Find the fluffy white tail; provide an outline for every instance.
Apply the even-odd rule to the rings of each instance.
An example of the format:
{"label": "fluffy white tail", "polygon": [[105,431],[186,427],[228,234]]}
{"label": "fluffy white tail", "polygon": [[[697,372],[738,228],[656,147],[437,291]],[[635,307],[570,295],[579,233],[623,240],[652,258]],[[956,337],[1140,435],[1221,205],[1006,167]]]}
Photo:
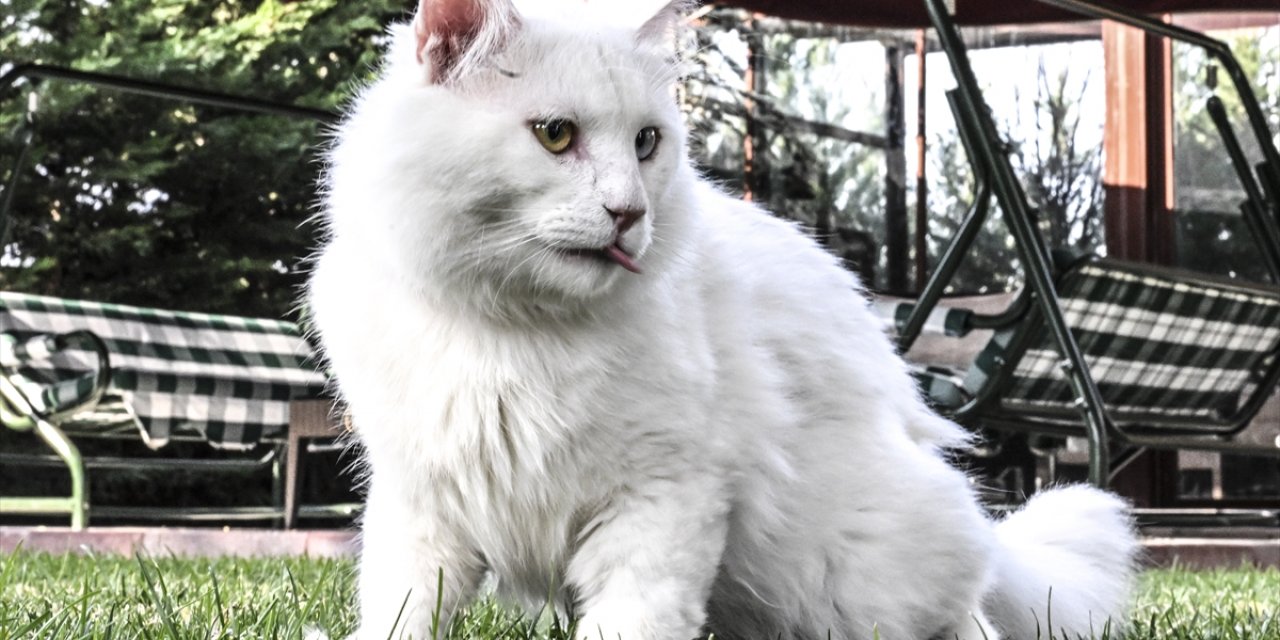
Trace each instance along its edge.
{"label": "fluffy white tail", "polygon": [[1040,492],[1025,507],[996,524],[995,530],[1002,547],[998,554],[995,585],[984,601],[990,620],[1002,631],[1002,637],[1012,639],[1052,638],[1088,638],[1110,625],[1112,638],[1118,637],[1124,623],[1138,544],[1125,502],[1113,495],[1081,485]]}

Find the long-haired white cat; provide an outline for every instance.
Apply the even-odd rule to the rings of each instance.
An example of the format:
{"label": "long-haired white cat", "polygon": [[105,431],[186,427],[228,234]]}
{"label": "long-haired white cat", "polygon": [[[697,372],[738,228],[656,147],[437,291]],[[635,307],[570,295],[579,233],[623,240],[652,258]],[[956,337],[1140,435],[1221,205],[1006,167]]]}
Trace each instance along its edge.
{"label": "long-haired white cat", "polygon": [[794,227],[722,193],[699,177],[686,158],[685,134],[672,90],[676,72],[670,43],[679,3],[630,26],[591,18],[601,3],[567,3],[562,13],[518,11],[505,0],[422,0],[412,24],[395,27],[381,78],[358,97],[332,148],[326,195],[327,238],[310,285],[309,300],[322,341],[367,453],[369,491],[358,580],[361,638],[429,637],[438,605],[445,620],[474,596],[486,574],[507,599],[539,607],[549,596],[579,620],[579,637],[632,640],[688,640],[709,631],[723,638],[882,638],[889,640],[1032,638],[1038,629],[1087,634],[1123,617],[1135,542],[1120,500],[1092,489],[1072,488],[1042,493],[1021,511],[994,525],[985,517],[965,476],[945,462],[943,448],[964,444],[962,431],[927,410],[854,278]]}

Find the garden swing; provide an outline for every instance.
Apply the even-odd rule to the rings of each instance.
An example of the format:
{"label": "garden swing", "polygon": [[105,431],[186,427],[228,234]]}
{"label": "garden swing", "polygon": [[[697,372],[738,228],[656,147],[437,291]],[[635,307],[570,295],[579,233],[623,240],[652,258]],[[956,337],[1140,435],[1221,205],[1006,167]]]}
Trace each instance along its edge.
{"label": "garden swing", "polygon": [[[1049,251],[976,80],[945,0],[924,0],[958,85],[946,94],[976,178],[975,200],[916,301],[889,306],[900,350],[905,353],[927,326],[958,337],[980,328],[994,333],[967,372],[925,367],[917,375],[930,401],[961,424],[1029,434],[1087,437],[1089,478],[1094,485],[1107,486],[1114,468],[1146,448],[1204,450],[1280,457],[1280,440],[1273,446],[1244,444],[1231,439],[1248,425],[1280,382],[1280,160],[1256,100],[1228,46],[1204,35],[1106,5],[1080,0],[1037,0],[1090,17],[1112,20],[1204,48],[1225,67],[1244,104],[1265,159],[1253,175],[1218,98],[1211,98],[1208,107],[1248,198],[1240,207],[1274,284],[1269,286],[1204,276],[1187,271],[1089,256],[1067,256]],[[988,216],[992,194],[997,199],[1025,272],[1026,288],[1003,313],[985,314],[939,306],[939,301]]]}
{"label": "garden swing", "polygon": [[[285,501],[285,522],[290,524],[294,495],[281,496],[281,466],[288,457],[288,486],[293,488],[301,452],[284,447],[293,399],[322,397],[327,382],[299,325],[279,320],[175,311],[2,291],[0,295],[0,423],[13,431],[33,431],[54,455],[0,452],[0,461],[10,466],[65,466],[70,476],[69,496],[0,496],[0,514],[69,514],[73,530],[89,524],[88,471],[95,468],[231,470],[272,467],[276,504]],[[33,64],[19,65],[0,78],[0,89],[22,80],[63,80],[156,97],[247,111],[331,121],[329,112],[113,76]],[[72,438],[140,438],[154,450],[172,441],[197,441],[245,454],[200,460],[157,455],[84,457]],[[176,517],[186,519],[281,518],[280,507],[203,508],[192,506],[158,511],[129,507],[95,508],[92,512],[133,518]],[[21,133],[21,147],[0,205],[0,228],[7,234],[11,204],[34,139],[38,101],[33,89]]]}

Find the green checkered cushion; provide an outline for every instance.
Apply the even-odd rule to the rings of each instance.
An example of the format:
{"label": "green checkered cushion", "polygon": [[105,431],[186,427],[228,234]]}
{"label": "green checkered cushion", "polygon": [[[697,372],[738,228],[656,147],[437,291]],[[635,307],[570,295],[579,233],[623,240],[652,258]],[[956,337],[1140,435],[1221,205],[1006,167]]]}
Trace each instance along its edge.
{"label": "green checkered cushion", "polygon": [[[1191,419],[1203,425],[1226,425],[1256,390],[1263,372],[1280,351],[1280,291],[1221,283],[1206,283],[1194,278],[1101,259],[1083,263],[1064,274],[1057,289],[1067,321],[1085,357],[1112,419],[1118,424],[1150,424],[1164,418]],[[1059,364],[1061,360],[1043,320],[1036,314],[1019,329],[1030,332],[1027,351],[1018,359],[1000,401],[1004,409],[1017,412],[1074,415],[1075,396]],[[969,372],[966,387],[975,391],[1003,359],[1011,336],[998,334]]]}
{"label": "green checkered cushion", "polygon": [[933,365],[922,365],[914,363],[909,363],[912,375],[928,403],[932,406],[939,409],[954,409],[959,407],[973,397],[966,387],[964,378],[950,368]]}
{"label": "green checkered cushion", "polygon": [[[912,362],[908,361],[912,376],[930,404],[939,409],[956,409],[973,397],[970,388],[981,387],[981,382],[952,369],[934,364]],[[973,315],[971,310],[940,305],[931,310],[922,327],[922,333],[959,337],[967,335],[971,331],[970,321]],[[880,299],[873,303],[872,310],[884,324],[885,330],[892,335],[900,333],[916,305],[910,301]]]}
{"label": "green checkered cushion", "polygon": [[67,423],[136,421],[151,446],[163,446],[172,436],[200,437],[222,448],[244,448],[264,438],[279,437],[288,423],[288,402],[294,398],[320,395],[326,381],[315,365],[313,351],[294,324],[273,320],[181,312],[0,292],[0,329],[7,338],[0,342],[0,364],[39,409],[52,411],[75,403],[92,389],[96,357],[91,351],[73,348],[52,353],[38,338],[43,335],[89,329],[105,342],[110,352],[112,375],[106,398],[90,415],[79,414]]}

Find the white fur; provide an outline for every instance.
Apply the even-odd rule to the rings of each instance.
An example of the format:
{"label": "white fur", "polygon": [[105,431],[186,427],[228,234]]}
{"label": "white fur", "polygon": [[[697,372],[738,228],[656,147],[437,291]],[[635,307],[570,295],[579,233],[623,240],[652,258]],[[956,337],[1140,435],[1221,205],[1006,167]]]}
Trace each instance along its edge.
{"label": "white fur", "polygon": [[[1132,538],[1117,501],[1087,488],[1051,493],[993,529],[962,474],[944,462],[940,449],[964,443],[962,431],[926,410],[853,277],[794,227],[721,193],[698,178],[685,159],[684,135],[670,91],[671,66],[657,42],[604,25],[571,27],[526,16],[500,53],[444,86],[425,80],[408,26],[397,27],[381,79],[360,95],[333,148],[326,193],[327,240],[308,290],[316,325],[367,454],[369,490],[359,577],[361,638],[386,638],[403,604],[398,633],[427,638],[439,600],[444,624],[491,573],[502,596],[536,607],[550,597],[580,619],[580,636],[686,640],[709,628],[724,638],[880,638],[893,639],[1031,637],[1026,612],[1053,592],[1053,626],[1082,631],[1123,610]],[[604,206],[640,206],[648,212],[619,241],[644,271],[639,276],[605,261],[557,254],[552,247],[604,246],[613,236]],[[580,127],[578,151],[553,157],[530,135],[529,122],[548,117],[571,118]],[[637,130],[659,126],[663,138],[653,159],[638,163],[632,146]]]}

